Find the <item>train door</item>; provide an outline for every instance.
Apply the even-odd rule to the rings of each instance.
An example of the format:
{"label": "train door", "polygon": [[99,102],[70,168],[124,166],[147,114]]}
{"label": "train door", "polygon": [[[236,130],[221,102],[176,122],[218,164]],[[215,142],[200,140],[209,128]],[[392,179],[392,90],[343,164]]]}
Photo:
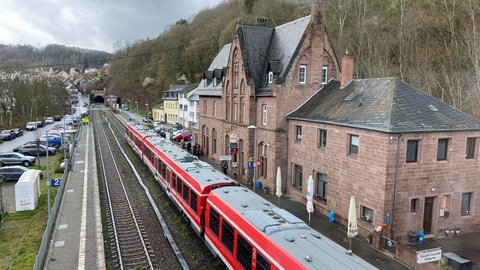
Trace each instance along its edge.
{"label": "train door", "polygon": [[423,229],[425,234],[430,234],[431,232],[432,223],[433,211],[433,207],[434,197],[426,197],[425,199],[424,210],[423,225]]}

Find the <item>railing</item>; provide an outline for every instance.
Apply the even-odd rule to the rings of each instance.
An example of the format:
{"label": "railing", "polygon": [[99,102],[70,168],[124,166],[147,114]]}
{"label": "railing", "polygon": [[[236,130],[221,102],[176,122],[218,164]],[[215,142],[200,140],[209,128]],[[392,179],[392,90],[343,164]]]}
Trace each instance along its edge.
{"label": "railing", "polygon": [[395,255],[396,253],[396,241],[393,240],[383,235],[381,235],[380,241],[380,245],[381,249],[386,251]]}

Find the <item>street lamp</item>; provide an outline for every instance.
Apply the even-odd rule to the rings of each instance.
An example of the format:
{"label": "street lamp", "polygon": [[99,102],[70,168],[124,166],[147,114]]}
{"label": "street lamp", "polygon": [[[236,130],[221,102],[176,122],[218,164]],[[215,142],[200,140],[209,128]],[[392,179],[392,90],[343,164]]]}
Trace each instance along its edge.
{"label": "street lamp", "polygon": [[257,156],[256,152],[257,148],[256,141],[256,135],[257,127],[254,125],[250,125],[246,128],[251,129],[255,130],[254,131],[254,142],[253,148],[254,152],[253,156],[253,190],[255,193],[256,179],[256,154]]}
{"label": "street lamp", "polygon": [[136,114],[137,114],[136,118],[137,122],[139,122],[138,117],[138,101],[135,101],[136,107]]}

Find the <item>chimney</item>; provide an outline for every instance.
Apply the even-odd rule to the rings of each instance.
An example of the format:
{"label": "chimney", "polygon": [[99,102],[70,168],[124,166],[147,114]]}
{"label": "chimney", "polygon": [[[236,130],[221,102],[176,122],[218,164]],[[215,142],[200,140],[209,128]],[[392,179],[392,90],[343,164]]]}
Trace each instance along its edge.
{"label": "chimney", "polygon": [[317,25],[325,24],[325,4],[324,0],[312,0],[311,7],[311,20],[312,24]]}
{"label": "chimney", "polygon": [[349,54],[348,49],[342,59],[341,74],[341,88],[343,87],[349,82],[353,79],[353,75],[354,61],[353,56]]}

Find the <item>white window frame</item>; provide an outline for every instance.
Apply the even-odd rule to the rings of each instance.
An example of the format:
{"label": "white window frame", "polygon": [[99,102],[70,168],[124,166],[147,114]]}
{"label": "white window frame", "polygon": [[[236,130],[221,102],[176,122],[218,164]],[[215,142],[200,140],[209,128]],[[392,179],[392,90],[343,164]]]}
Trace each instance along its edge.
{"label": "white window frame", "polygon": [[307,68],[307,66],[305,65],[300,65],[299,68],[299,83],[302,84],[306,84]]}
{"label": "white window frame", "polygon": [[267,106],[268,105],[264,104],[262,106],[262,124],[265,125],[267,124]]}
{"label": "white window frame", "polygon": [[328,80],[328,66],[324,65],[322,68],[322,85],[323,85],[327,84]]}
{"label": "white window frame", "polygon": [[272,71],[269,71],[268,74],[268,83],[271,84],[273,83],[274,76]]}

